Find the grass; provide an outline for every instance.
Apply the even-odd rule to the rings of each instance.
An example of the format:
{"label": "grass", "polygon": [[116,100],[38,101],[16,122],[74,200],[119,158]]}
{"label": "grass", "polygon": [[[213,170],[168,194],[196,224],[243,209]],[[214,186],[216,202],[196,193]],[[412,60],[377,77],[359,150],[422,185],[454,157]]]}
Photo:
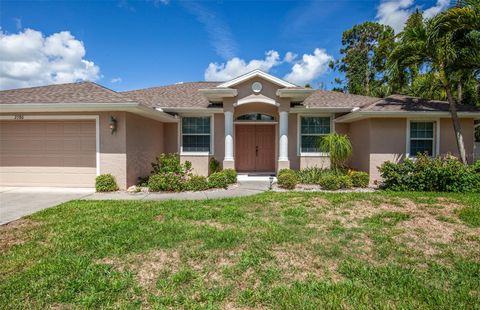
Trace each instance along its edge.
{"label": "grass", "polygon": [[320,194],[310,193],[266,193],[246,198],[200,201],[172,201],[164,202],[132,201],[74,201],[48,209],[14,223],[0,227],[0,308],[143,308],[281,308],[285,309],[356,308],[478,308],[480,299],[480,200],[473,194],[399,193],[376,193]]}

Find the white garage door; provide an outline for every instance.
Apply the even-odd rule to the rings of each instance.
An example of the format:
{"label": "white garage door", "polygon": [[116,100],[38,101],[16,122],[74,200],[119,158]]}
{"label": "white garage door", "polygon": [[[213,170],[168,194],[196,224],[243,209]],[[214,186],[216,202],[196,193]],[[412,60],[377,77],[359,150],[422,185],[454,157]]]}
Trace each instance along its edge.
{"label": "white garage door", "polygon": [[95,121],[91,120],[59,121],[37,121],[24,120],[20,121],[0,121],[0,186],[45,186],[68,187],[93,187],[96,174],[96,142]]}

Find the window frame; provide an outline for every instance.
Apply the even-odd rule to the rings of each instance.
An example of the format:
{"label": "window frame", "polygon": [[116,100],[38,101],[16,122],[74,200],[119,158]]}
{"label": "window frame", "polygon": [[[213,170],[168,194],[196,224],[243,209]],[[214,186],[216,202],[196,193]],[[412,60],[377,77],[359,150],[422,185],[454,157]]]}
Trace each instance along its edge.
{"label": "window frame", "polygon": [[[313,114],[302,114],[298,113],[297,116],[297,156],[304,157],[328,157],[331,155],[327,152],[302,152],[301,147],[301,142],[302,137],[301,128],[301,121],[302,117],[309,117],[326,118],[330,118],[330,134],[335,132],[334,114],[319,113]],[[317,136],[324,136],[328,134],[318,134]]]}
{"label": "window frame", "polygon": [[[410,154],[411,148],[411,143],[412,139],[417,140],[432,140],[432,153],[430,157],[434,158],[440,154],[440,119],[422,118],[421,119],[415,118],[407,119],[406,140],[406,158],[414,159],[418,156]],[[433,123],[433,138],[411,138],[411,123]]]}
{"label": "window frame", "polygon": [[[204,156],[214,155],[214,114],[182,114],[178,123],[178,134],[179,155]],[[210,118],[210,151],[184,151],[183,148],[183,118],[200,118],[202,117],[206,117]],[[206,134],[196,134],[199,135],[208,135]],[[195,134],[190,134],[193,135]]]}

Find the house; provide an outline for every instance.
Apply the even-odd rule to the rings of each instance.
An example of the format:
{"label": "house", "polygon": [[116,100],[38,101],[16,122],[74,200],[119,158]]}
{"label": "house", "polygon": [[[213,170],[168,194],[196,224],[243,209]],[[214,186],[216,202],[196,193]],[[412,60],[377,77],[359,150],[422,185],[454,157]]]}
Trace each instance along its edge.
{"label": "house", "polygon": [[[115,176],[120,187],[124,189],[137,183],[138,178],[149,175],[151,162],[161,152],[178,152],[183,160],[192,161],[195,173],[207,176],[210,157],[218,160],[224,167],[247,173],[273,173],[283,168],[300,169],[313,166],[329,167],[329,156],[318,149],[317,142],[319,137],[335,132],[349,135],[353,145],[353,155],[349,164],[352,168],[368,172],[374,181],[380,178],[377,167],[385,161],[398,161],[421,152],[427,152],[433,156],[458,152],[447,102],[429,101],[403,96],[392,96],[383,99],[300,87],[261,71],[256,70],[223,83],[204,82],[188,83],[123,92],[116,92],[91,82],[65,84],[0,91],[0,186],[49,186],[92,187],[96,175],[110,173]],[[459,106],[459,115],[469,162],[474,160],[474,121],[480,118],[480,108]]]}

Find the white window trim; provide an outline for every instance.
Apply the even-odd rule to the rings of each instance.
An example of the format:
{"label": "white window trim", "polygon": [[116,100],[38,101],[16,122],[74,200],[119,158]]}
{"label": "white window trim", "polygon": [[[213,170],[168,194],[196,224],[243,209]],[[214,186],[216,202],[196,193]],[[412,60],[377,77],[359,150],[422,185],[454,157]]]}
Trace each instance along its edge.
{"label": "white window trim", "polygon": [[304,117],[329,117],[330,119],[330,133],[334,133],[335,131],[334,115],[332,114],[319,113],[317,114],[304,114],[306,113],[300,114],[301,113],[297,114],[297,156],[306,157],[330,157],[329,153],[325,152],[301,152],[301,118]]}
{"label": "white window trim", "polygon": [[0,120],[18,121],[19,122],[26,120],[95,120],[96,150],[96,175],[99,176],[100,174],[100,124],[100,120],[99,115],[23,115],[22,113],[18,113],[14,115],[0,115]]}
{"label": "white window trim", "polygon": [[[178,123],[178,134],[179,132],[178,138],[179,154],[187,156],[214,156],[214,114],[202,114],[196,113],[194,114],[184,114],[180,115],[180,120]],[[183,151],[183,140],[182,123],[184,117],[210,117],[210,152],[195,152]],[[207,134],[202,134],[205,135]]]}
{"label": "white window trim", "polygon": [[[407,118],[406,131],[406,158],[415,159],[416,156],[410,154],[411,139],[410,134],[410,128],[411,122],[434,122],[434,137],[432,138],[433,142],[433,153],[431,157],[437,157],[440,153],[440,118],[431,119],[433,118]],[[427,140],[426,139],[419,139],[421,140]]]}

